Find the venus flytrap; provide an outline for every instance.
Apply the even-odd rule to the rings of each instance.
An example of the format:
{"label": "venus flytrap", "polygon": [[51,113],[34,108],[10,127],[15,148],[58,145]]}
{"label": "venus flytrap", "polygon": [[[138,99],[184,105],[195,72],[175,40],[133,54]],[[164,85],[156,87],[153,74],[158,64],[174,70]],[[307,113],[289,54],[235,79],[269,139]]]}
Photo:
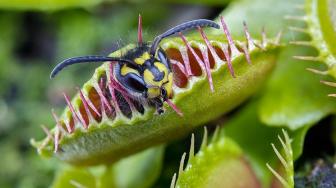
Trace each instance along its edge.
{"label": "venus flytrap", "polygon": [[186,166],[184,165],[185,161],[186,153],[184,153],[181,159],[178,175],[174,174],[170,187],[173,188],[195,187],[195,188],[199,187],[203,188],[208,187],[260,187],[260,184],[255,174],[252,170],[249,163],[246,159],[243,152],[237,144],[231,139],[220,134],[219,128],[217,128],[212,137],[211,141],[207,142],[207,131],[205,127],[202,144],[200,150],[194,155],[195,148],[194,140],[194,136],[192,133],[189,155]]}
{"label": "venus flytrap", "polygon": [[[306,40],[300,41],[291,41],[291,44],[311,47],[315,48],[319,53],[316,55],[301,56],[300,53],[293,57],[300,60],[319,62],[325,63],[326,67],[323,71],[316,68],[310,67],[306,69],[317,74],[324,75],[328,75],[336,79],[336,48],[334,42],[336,39],[336,28],[335,30],[336,22],[335,18],[336,10],[336,0],[305,0],[305,3],[297,6],[298,11],[298,15],[288,16],[287,15],[287,19],[293,20],[306,23],[306,27],[291,26],[290,29],[296,32],[302,33],[310,35],[311,40],[307,41]],[[327,82],[323,81],[321,82],[327,85],[334,85]],[[333,93],[328,96],[335,96]]]}
{"label": "venus flytrap", "polygon": [[[69,97],[64,93],[68,106],[60,117],[53,113],[57,125],[51,131],[44,129],[47,135],[45,139],[39,142],[32,140],[32,143],[42,155],[54,155],[64,161],[76,165],[92,165],[104,163],[110,163],[151,146],[171,140],[187,134],[194,128],[208,121],[212,120],[229,111],[245,100],[255,92],[267,77],[274,66],[279,46],[279,39],[264,39],[260,41],[250,39],[245,25],[246,41],[233,41],[223,19],[221,20],[223,34],[207,35],[199,28],[199,36],[185,37],[181,33],[179,37],[165,40],[160,44],[172,61],[174,76],[174,94],[169,105],[165,103],[166,112],[161,115],[154,114],[154,109],[145,104],[128,98],[111,77],[111,68],[110,63],[105,63],[96,69],[94,74],[90,80],[84,84],[75,97],[70,101]],[[111,54],[111,56],[118,56],[129,48],[132,44]]]}
{"label": "venus flytrap", "polygon": [[[273,143],[271,145],[282,166],[284,170],[284,175],[282,176],[267,163],[266,164],[267,167],[285,188],[290,188],[294,187],[294,172],[293,157],[293,153],[291,145],[291,140],[289,137],[288,133],[284,130],[282,130],[283,134],[283,138],[281,138],[278,134],[278,138],[281,144],[283,150],[279,151],[275,146]],[[284,155],[281,154],[281,151],[283,151]]]}

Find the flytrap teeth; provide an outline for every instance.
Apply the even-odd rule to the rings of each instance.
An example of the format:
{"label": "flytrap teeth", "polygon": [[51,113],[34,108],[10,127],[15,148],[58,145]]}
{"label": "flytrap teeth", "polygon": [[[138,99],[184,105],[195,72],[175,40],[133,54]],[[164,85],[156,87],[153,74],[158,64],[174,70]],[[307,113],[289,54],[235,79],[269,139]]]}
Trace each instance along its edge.
{"label": "flytrap teeth", "polygon": [[[192,54],[201,68],[202,68],[203,72],[205,69],[205,64],[196,53],[194,49],[191,47],[189,43],[185,37],[182,33],[179,33],[180,36],[188,50],[190,50]],[[185,75],[188,77],[192,75],[190,66],[189,59],[186,61],[185,59],[187,58],[183,58],[185,56],[188,57],[188,54],[187,53],[183,53],[186,54],[183,56],[183,54],[182,55],[183,61],[184,59],[185,65],[185,69],[187,74]]]}
{"label": "flytrap teeth", "polygon": [[254,43],[252,38],[249,32],[248,31],[248,27],[246,22],[244,20],[243,23],[244,31],[247,42],[247,47],[250,48],[254,47]]}
{"label": "flytrap teeth", "polygon": [[187,75],[184,65],[180,62],[173,59],[170,60],[172,64],[176,65],[179,69],[184,75]]}
{"label": "flytrap teeth", "polygon": [[47,140],[46,138],[38,148],[38,150],[40,150],[48,145],[49,141],[50,141],[54,142],[54,138],[50,131],[45,125],[41,125],[41,127],[44,133],[46,134],[47,138]]}
{"label": "flytrap teeth", "polygon": [[[336,82],[333,82],[321,80],[320,82],[323,84],[328,85],[326,86],[336,87]],[[329,94],[326,96],[331,97],[336,97],[336,94]]]}
{"label": "flytrap teeth", "polygon": [[[236,77],[233,66],[231,61],[233,57],[242,54],[244,55],[248,64],[252,64],[249,52],[249,50],[258,47],[261,49],[265,49],[267,40],[264,30],[262,33],[262,40],[261,45],[255,43],[252,38],[248,30],[246,22],[243,22],[243,27],[245,35],[246,42],[242,43],[234,42],[222,15],[220,18],[220,22],[225,38],[228,42],[227,46],[219,42],[216,49],[213,45],[215,42],[211,42],[201,27],[198,27],[198,30],[205,44],[193,43],[200,52],[201,53],[197,53],[190,42],[186,38],[182,33],[178,33],[184,44],[184,47],[179,47],[182,63],[180,60],[172,59],[171,58],[172,64],[176,65],[183,75],[188,79],[195,75],[192,72],[187,50],[189,51],[191,56],[195,59],[198,65],[204,73],[205,73],[209,83],[210,90],[214,93],[214,89],[213,82],[211,73],[210,56],[217,63],[226,63],[228,67],[230,73],[233,78]],[[278,45],[280,43],[281,33],[279,33],[276,40],[275,40],[274,44]],[[224,59],[219,57],[221,56],[217,53],[221,53],[224,55]],[[217,52],[216,50],[220,50],[222,52]]]}
{"label": "flytrap teeth", "polygon": [[102,84],[103,80],[101,79],[99,86],[97,83],[94,88],[95,88],[102,102],[101,104],[103,104],[102,107],[105,107],[106,106],[111,113],[112,109],[112,108],[107,99],[104,95],[103,91],[102,91],[101,87],[103,87]]}
{"label": "flytrap teeth", "polygon": [[328,75],[328,72],[327,71],[323,71],[312,68],[307,68],[305,69],[316,74],[323,75]]}
{"label": "flytrap teeth", "polygon": [[[195,136],[193,132],[191,136],[191,137],[189,153],[186,168],[185,166],[186,156],[186,152],[184,152],[181,158],[179,166],[179,170],[177,174],[175,172],[174,174],[171,181],[170,188],[175,188],[176,186],[177,179],[184,173],[187,168],[188,170],[188,164],[191,163],[191,162],[195,156]],[[205,150],[207,146],[208,135],[206,126],[204,129],[203,137],[200,150]],[[218,133],[218,129],[216,128],[217,133]]]}
{"label": "flytrap teeth", "polygon": [[183,112],[171,101],[168,99],[166,101],[169,106],[180,116],[183,116]]}
{"label": "flytrap teeth", "polygon": [[82,118],[82,114],[75,109],[70,101],[69,97],[64,93],[63,93],[65,100],[72,114],[72,117],[76,117],[73,119],[76,119],[86,130],[88,127],[88,123],[86,122],[85,121],[83,117]]}
{"label": "flytrap teeth", "polygon": [[289,43],[294,45],[303,46],[312,46],[312,43],[309,41],[290,41]]}
{"label": "flytrap teeth", "polygon": [[308,33],[307,29],[299,27],[291,26],[290,26],[287,28],[291,31],[300,32],[301,33],[308,34],[309,32]]}
{"label": "flytrap teeth", "polygon": [[297,4],[293,6],[295,9],[300,10],[304,10],[305,9],[305,5],[303,4]]}
{"label": "flytrap teeth", "polygon": [[108,84],[108,88],[111,96],[111,100],[112,98],[111,103],[112,103],[117,114],[120,115],[122,114],[120,109],[119,106],[118,102],[116,98],[115,89],[113,89],[111,84]]}
{"label": "flytrap teeth", "polygon": [[93,105],[92,101],[88,98],[85,97],[81,89],[77,88],[78,92],[79,90],[80,97],[84,105],[85,110],[88,115],[90,115],[90,117],[91,119],[93,115],[92,114],[89,109],[89,106],[100,118],[101,116],[101,115],[94,105]]}
{"label": "flytrap teeth", "polygon": [[[288,133],[284,130],[282,128],[283,138],[278,135],[278,138],[281,144],[284,154],[281,154],[279,150],[277,149],[273,143],[271,143],[272,148],[274,152],[278,158],[284,169],[287,176],[294,171],[293,166],[293,153],[291,145],[292,140],[289,137]],[[294,184],[294,178],[291,174],[290,177],[285,178],[282,176],[267,163],[266,164],[267,167],[271,172],[279,181],[284,187],[292,187]]]}
{"label": "flytrap teeth", "polygon": [[234,56],[235,54],[239,54],[239,51],[235,45],[230,33],[226,24],[224,20],[223,16],[221,16],[220,19],[222,27],[224,34],[228,41],[228,42],[231,52],[232,55],[230,56]]}
{"label": "flytrap teeth", "polygon": [[336,87],[336,83],[334,82],[327,81],[321,80],[320,82],[324,84],[329,86]]}
{"label": "flytrap teeth", "polygon": [[283,31],[282,30],[278,32],[275,39],[274,44],[279,45],[280,45],[281,39],[282,39]]}
{"label": "flytrap teeth", "polygon": [[299,60],[314,61],[321,61],[321,58],[317,56],[293,56],[293,58]]}
{"label": "flytrap teeth", "polygon": [[[205,62],[205,66],[208,79],[210,86],[211,91],[214,92],[214,90],[212,78],[210,67],[210,64],[208,55],[208,51],[202,50],[201,52]],[[211,52],[211,50],[214,51],[213,48],[205,34],[201,28],[202,27],[198,27],[198,31],[199,31],[201,35],[203,40],[204,40],[207,46],[207,47]]]}
{"label": "flytrap teeth", "polygon": [[299,21],[306,22],[307,21],[307,17],[305,16],[298,16],[288,15],[283,18],[287,20]]}
{"label": "flytrap teeth", "polygon": [[[64,129],[61,124],[61,122],[55,112],[53,108],[51,111],[51,112],[54,119],[56,123],[56,125],[58,128],[59,129],[63,131],[64,131]],[[68,133],[72,133],[73,131],[73,129],[68,125],[70,124],[66,124],[67,131]]]}

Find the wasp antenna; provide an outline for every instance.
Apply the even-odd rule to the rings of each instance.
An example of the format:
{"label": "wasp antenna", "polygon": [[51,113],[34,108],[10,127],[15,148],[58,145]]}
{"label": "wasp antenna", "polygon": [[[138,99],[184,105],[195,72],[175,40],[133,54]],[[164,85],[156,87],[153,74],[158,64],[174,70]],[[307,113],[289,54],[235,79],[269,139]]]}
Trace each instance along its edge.
{"label": "wasp antenna", "polygon": [[126,59],[124,59],[112,57],[89,55],[91,56],[86,56],[70,58],[65,60],[57,65],[56,66],[52,71],[50,75],[50,78],[52,78],[56,76],[61,70],[70,65],[81,63],[92,63],[110,61],[117,61],[131,63],[133,63]]}
{"label": "wasp antenna", "polygon": [[215,22],[210,20],[204,19],[196,19],[198,20],[194,20],[183,23],[172,28],[160,35],[155,38],[152,44],[151,49],[151,54],[154,55],[159,44],[161,40],[167,37],[183,31],[184,31],[199,27],[211,27],[219,29],[221,27]]}

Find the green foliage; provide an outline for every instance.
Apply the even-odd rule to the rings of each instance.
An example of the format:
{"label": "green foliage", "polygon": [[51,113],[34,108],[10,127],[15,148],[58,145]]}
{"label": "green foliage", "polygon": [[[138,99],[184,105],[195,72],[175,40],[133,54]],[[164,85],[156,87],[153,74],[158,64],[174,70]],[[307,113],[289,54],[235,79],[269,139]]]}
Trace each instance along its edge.
{"label": "green foliage", "polygon": [[148,149],[142,152],[130,157],[124,159],[112,165],[102,166],[98,166],[90,168],[85,168],[65,166],[60,168],[54,181],[52,186],[53,188],[82,187],[111,188],[115,187],[122,188],[130,188],[134,187],[145,188],[149,187],[153,184],[160,174],[163,157],[164,146],[159,146],[157,147]]}
{"label": "green foliage", "polygon": [[[84,7],[86,8],[94,6],[99,4],[105,1],[105,0],[46,0],[41,3],[41,1],[37,0],[14,0],[12,1],[1,1],[0,4],[0,8],[2,9],[23,10],[46,10],[50,11],[62,9],[66,9],[80,7]],[[112,2],[112,0],[106,0],[107,3],[108,2]]]}
{"label": "green foliage", "polygon": [[228,187],[258,187],[259,183],[254,174],[251,170],[249,164],[245,160],[242,151],[236,143],[229,138],[224,136],[214,135],[209,144],[207,142],[206,129],[205,133],[200,151],[194,156],[194,137],[192,136],[191,146],[187,166],[184,168],[185,153],[182,157],[180,164],[180,168],[175,185],[175,174],[172,181],[171,187],[183,188],[184,187],[196,187],[194,188],[203,187],[220,187],[224,185]]}

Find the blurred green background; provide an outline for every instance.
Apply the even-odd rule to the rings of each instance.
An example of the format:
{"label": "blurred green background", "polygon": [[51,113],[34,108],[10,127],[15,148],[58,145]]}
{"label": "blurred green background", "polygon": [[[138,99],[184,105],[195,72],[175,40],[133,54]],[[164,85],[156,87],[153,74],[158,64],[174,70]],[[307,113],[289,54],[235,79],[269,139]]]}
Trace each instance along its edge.
{"label": "blurred green background", "polygon": [[[44,125],[50,128],[54,123],[50,112],[53,107],[59,114],[65,104],[62,94],[63,90],[72,97],[75,92],[75,86],[79,86],[92,75],[95,65],[73,66],[52,81],[48,78],[53,67],[63,59],[75,56],[94,54],[107,54],[130,42],[137,41],[137,28],[138,14],[142,14],[144,39],[149,40],[172,25],[195,18],[215,18],[225,6],[225,2],[210,2],[206,5],[200,1],[196,4],[180,4],[176,2],[164,2],[134,1],[120,2],[96,0],[95,1],[83,0],[59,1],[47,0],[43,3],[34,0],[26,1],[0,1],[0,158],[0,188],[15,187],[46,187],[50,185],[54,176],[57,161],[41,159],[36,153],[36,151],[29,143],[30,138],[41,138],[45,135],[39,125]],[[176,170],[178,161],[182,152],[186,150],[187,146],[177,144],[170,147],[175,149],[167,151],[171,157],[165,159],[166,166],[172,165],[163,172],[163,176],[156,185],[166,187],[170,182],[171,175]]]}

